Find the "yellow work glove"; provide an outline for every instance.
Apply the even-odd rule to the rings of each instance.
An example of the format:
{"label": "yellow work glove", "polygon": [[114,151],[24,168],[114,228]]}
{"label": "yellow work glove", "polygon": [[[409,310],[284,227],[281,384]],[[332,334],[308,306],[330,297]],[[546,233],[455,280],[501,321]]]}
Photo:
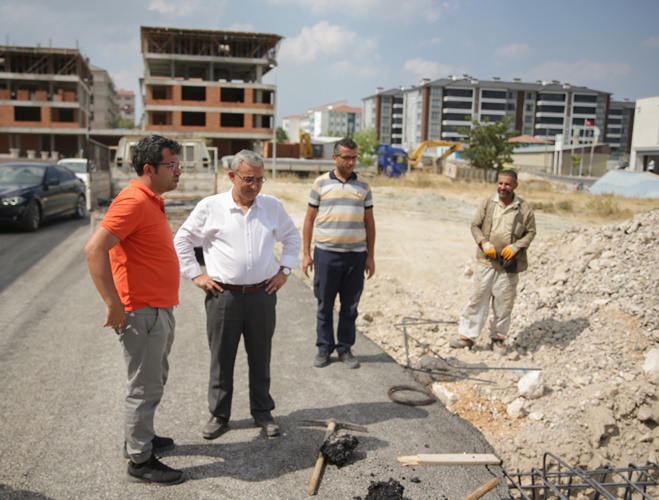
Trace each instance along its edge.
{"label": "yellow work glove", "polygon": [[501,255],[504,259],[509,260],[513,258],[519,250],[518,249],[518,248],[513,245],[508,245],[501,251]]}
{"label": "yellow work glove", "polygon": [[489,241],[482,244],[481,247],[486,256],[490,257],[492,259],[496,259],[496,248]]}

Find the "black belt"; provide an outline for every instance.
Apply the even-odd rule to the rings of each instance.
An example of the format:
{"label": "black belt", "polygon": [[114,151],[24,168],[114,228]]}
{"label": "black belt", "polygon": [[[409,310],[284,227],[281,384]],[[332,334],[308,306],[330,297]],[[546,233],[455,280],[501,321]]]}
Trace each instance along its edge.
{"label": "black belt", "polygon": [[216,282],[222,289],[226,290],[239,292],[247,294],[248,293],[252,293],[258,291],[266,285],[266,282],[264,281],[260,283],[252,285],[234,285],[221,283],[216,281]]}

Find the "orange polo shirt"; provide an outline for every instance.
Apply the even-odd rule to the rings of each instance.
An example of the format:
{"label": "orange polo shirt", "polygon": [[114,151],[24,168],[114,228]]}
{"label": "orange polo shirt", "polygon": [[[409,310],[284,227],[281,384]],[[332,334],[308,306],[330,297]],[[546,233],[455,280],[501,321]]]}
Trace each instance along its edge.
{"label": "orange polo shirt", "polygon": [[180,278],[179,263],[173,243],[173,235],[165,214],[164,201],[141,183],[133,179],[114,199],[100,225],[120,239],[120,243],[109,251],[113,277],[119,296],[127,311],[137,310],[147,306],[163,308],[177,305]]}

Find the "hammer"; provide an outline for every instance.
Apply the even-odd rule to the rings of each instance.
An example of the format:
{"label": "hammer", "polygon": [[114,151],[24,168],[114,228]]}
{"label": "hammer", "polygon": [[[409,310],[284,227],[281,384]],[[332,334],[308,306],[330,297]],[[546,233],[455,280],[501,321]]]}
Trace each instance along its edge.
{"label": "hammer", "polygon": [[[334,433],[337,428],[343,428],[363,432],[368,432],[367,427],[346,422],[340,422],[333,418],[329,419],[318,419],[302,420],[301,423],[309,425],[322,425],[327,427],[323,442],[324,442]],[[317,486],[324,463],[324,456],[322,452],[319,453],[308,488],[308,494],[311,496],[315,495]]]}

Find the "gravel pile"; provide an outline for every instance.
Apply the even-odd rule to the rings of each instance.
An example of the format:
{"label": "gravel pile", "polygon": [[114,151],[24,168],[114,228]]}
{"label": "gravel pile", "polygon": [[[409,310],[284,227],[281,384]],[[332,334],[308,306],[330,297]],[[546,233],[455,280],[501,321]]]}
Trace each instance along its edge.
{"label": "gravel pile", "polygon": [[[474,350],[450,350],[446,344],[458,329],[454,323],[423,324],[406,330],[424,346],[411,348],[408,359],[413,367],[429,372],[417,372],[417,379],[431,386],[447,407],[478,427],[497,451],[508,471],[542,467],[543,452],[550,451],[570,463],[591,469],[608,464],[621,467],[659,461],[659,349],[659,211],[653,211],[616,225],[608,225],[595,229],[572,229],[532,246],[529,270],[521,275],[511,332],[504,352],[493,352],[485,348],[484,332]],[[403,365],[408,360],[400,330],[401,308],[410,316],[458,321],[460,309],[441,288],[417,295],[391,277],[388,285],[394,289],[399,313],[372,310],[361,315],[359,328]],[[467,365],[484,367],[475,371],[448,369],[452,376],[444,376],[449,362],[452,366]],[[473,380],[460,380],[453,375],[465,375]],[[492,383],[479,382],[472,378],[484,379]],[[471,261],[465,273],[470,276]]]}

